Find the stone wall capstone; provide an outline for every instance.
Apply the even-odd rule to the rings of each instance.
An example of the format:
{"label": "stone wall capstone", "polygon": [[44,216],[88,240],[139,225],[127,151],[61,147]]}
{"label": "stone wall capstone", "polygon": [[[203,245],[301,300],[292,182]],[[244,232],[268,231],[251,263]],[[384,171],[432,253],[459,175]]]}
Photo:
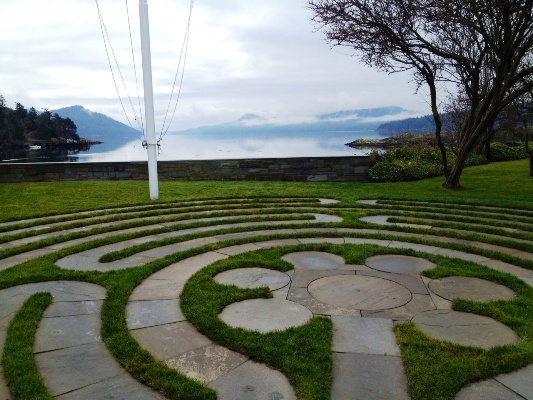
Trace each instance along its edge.
{"label": "stone wall capstone", "polygon": [[[260,180],[326,182],[361,182],[368,181],[369,175],[370,158],[366,156],[345,156],[341,157],[314,157],[214,160],[166,161],[158,161],[158,176],[160,180]],[[15,182],[69,181],[86,180],[148,180],[147,162],[92,162],[88,163],[0,163],[0,183]]]}

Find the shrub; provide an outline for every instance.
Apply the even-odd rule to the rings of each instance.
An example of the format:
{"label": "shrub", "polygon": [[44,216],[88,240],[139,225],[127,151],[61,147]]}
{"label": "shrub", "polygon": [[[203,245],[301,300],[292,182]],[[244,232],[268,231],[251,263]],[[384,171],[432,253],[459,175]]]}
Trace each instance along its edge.
{"label": "shrub", "polygon": [[496,162],[501,161],[506,161],[517,160],[527,158],[527,154],[524,145],[520,145],[512,147],[502,143],[494,142],[490,146],[490,156],[491,160]]}
{"label": "shrub", "polygon": [[406,180],[407,173],[404,168],[400,161],[382,161],[370,168],[369,172],[371,181],[378,182],[395,182],[402,181]]}
{"label": "shrub", "polygon": [[476,154],[472,153],[468,157],[465,163],[466,168],[467,167],[481,165],[487,164],[488,162],[485,156],[483,155]]}
{"label": "shrub", "polygon": [[442,169],[440,164],[436,163],[431,163],[419,160],[411,160],[407,161],[401,160],[395,160],[391,161],[382,161],[371,167],[369,171],[371,180],[375,182],[387,182],[410,181],[418,180],[430,177],[438,176],[442,174]]}
{"label": "shrub", "polygon": [[[440,151],[438,147],[434,146],[402,146],[404,147],[390,148],[383,152],[373,150],[370,155],[371,167],[369,172],[371,181],[376,182],[386,182],[413,181],[438,176],[443,174]],[[491,161],[507,161],[527,158],[524,145],[510,146],[496,142],[491,144]],[[466,167],[487,164],[488,162],[485,156],[473,153],[468,158],[465,164]],[[456,157],[449,147],[447,149],[448,160],[450,167],[454,162]]]}

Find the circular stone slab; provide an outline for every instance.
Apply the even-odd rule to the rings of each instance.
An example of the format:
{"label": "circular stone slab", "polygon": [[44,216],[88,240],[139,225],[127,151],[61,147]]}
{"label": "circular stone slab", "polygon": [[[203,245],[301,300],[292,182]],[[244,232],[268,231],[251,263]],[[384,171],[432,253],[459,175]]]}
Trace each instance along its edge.
{"label": "circular stone slab", "polygon": [[401,274],[420,274],[422,271],[436,267],[437,265],[423,258],[401,255],[376,255],[365,260],[365,264],[369,267],[380,271]]}
{"label": "circular stone slab", "polygon": [[514,331],[505,325],[491,318],[469,313],[459,312],[451,310],[431,310],[419,314],[414,317],[412,321],[425,334],[438,340],[456,343],[467,346],[475,346],[487,349],[495,346],[511,344],[518,342],[519,338]]}
{"label": "circular stone slab", "polygon": [[233,327],[238,327],[250,330],[258,331],[264,333],[279,330],[283,330],[292,327],[303,325],[313,316],[312,312],[304,306],[290,301],[278,299],[253,299],[231,304],[218,315],[224,322]]}
{"label": "circular stone slab", "polygon": [[282,272],[263,268],[240,268],[226,271],[216,275],[214,278],[218,283],[225,285],[234,285],[240,288],[256,288],[266,286],[272,291],[279,289],[290,283],[290,277],[286,274]]}
{"label": "circular stone slab", "polygon": [[308,290],[311,295],[320,301],[341,308],[361,310],[381,310],[395,308],[403,305],[409,302],[412,297],[411,292],[403,286],[397,283],[384,279],[373,277],[354,275],[336,275],[315,280],[308,286]]}
{"label": "circular stone slab", "polygon": [[331,270],[340,268],[346,264],[342,257],[329,253],[324,252],[306,251],[301,252],[289,253],[281,258],[297,267],[316,270]]}
{"label": "circular stone slab", "polygon": [[469,277],[454,276],[430,281],[429,286],[430,290],[439,296],[451,301],[456,298],[460,298],[483,302],[487,302],[495,300],[509,300],[515,298],[515,293],[507,287],[493,282],[477,278]]}

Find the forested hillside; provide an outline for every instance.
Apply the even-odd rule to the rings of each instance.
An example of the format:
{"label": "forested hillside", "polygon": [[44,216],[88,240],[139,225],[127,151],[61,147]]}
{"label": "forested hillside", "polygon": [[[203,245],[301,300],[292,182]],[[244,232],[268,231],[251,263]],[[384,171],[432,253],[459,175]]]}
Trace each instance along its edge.
{"label": "forested hillside", "polygon": [[[435,129],[435,124],[431,115],[427,115],[425,116],[405,119],[386,122],[380,125],[376,130],[380,136],[388,137],[397,135],[404,132],[417,133],[432,133]],[[449,131],[450,129],[449,125],[447,122],[447,116],[445,113],[442,117],[444,121],[443,131]]]}
{"label": "forested hillside", "polygon": [[57,113],[53,113],[45,109],[43,112],[39,113],[33,107],[26,109],[21,103],[16,103],[15,110],[7,107],[4,97],[0,95],[0,147],[25,146],[33,144],[57,144],[78,143],[82,140],[77,133],[77,128],[74,122],[69,118],[62,118]]}

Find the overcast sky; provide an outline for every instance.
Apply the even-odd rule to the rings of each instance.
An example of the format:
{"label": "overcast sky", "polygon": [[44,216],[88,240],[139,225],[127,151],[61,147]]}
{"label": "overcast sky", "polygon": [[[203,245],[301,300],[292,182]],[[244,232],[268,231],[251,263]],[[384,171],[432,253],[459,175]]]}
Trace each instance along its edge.
{"label": "overcast sky", "polygon": [[[180,101],[170,131],[234,121],[248,112],[279,121],[303,120],[317,114],[342,110],[397,105],[421,114],[427,114],[429,110],[426,99],[416,92],[408,74],[389,75],[376,72],[363,65],[345,48],[330,49],[321,32],[315,32],[305,0],[196,0],[193,9],[188,56]],[[54,109],[79,104],[127,123],[113,81],[106,54],[95,0],[51,1],[3,0],[0,16],[0,92],[12,108],[18,101],[26,107]],[[156,122],[156,130],[160,131],[167,108],[188,18],[189,0],[149,0],[150,25]],[[125,0],[98,0],[113,47],[133,101],[137,106],[137,92],[130,44]],[[142,80],[137,0],[128,0],[141,97]],[[125,96],[124,103],[131,122],[135,124],[129,101]],[[121,95],[126,93],[119,78]]]}

